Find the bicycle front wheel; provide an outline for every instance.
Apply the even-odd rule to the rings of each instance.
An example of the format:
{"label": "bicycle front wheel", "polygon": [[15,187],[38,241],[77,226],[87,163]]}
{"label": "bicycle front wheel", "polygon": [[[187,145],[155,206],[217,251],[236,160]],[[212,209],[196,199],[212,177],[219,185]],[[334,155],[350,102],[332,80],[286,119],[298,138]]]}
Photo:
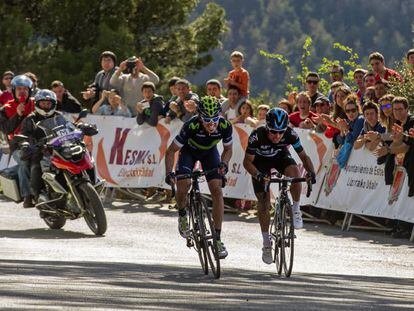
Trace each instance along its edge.
{"label": "bicycle front wheel", "polygon": [[282,227],[281,210],[279,201],[276,201],[274,208],[274,213],[270,228],[270,235],[272,243],[273,260],[276,266],[277,275],[281,275],[283,266],[282,248]]}
{"label": "bicycle front wheel", "polygon": [[194,215],[194,209],[190,208],[189,211],[189,222],[191,226],[191,239],[193,240],[193,244],[194,248],[198,254],[199,260],[203,271],[206,276],[208,273],[208,261],[206,251],[206,247],[205,242],[201,235],[200,227],[199,222],[197,215],[197,211]]}
{"label": "bicycle front wheel", "polygon": [[204,239],[208,261],[211,270],[213,274],[216,279],[220,278],[221,271],[220,268],[220,261],[218,251],[217,238],[213,221],[209,210],[206,201],[201,197],[198,202],[201,211],[200,216],[200,234],[202,239]]}
{"label": "bicycle front wheel", "polygon": [[282,249],[283,267],[286,277],[290,277],[292,272],[294,256],[294,240],[295,234],[294,236],[293,216],[291,203],[287,201],[283,204],[281,216],[282,224],[282,244],[281,242]]}

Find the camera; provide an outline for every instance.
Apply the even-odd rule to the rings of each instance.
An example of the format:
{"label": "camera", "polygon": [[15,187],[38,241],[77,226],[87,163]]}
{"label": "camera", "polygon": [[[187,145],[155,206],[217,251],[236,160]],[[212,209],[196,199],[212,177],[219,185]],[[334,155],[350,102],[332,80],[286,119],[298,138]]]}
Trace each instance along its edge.
{"label": "camera", "polygon": [[136,66],[136,62],[137,58],[134,56],[133,56],[127,59],[126,67],[127,65],[126,72],[127,73],[132,73],[134,69]]}

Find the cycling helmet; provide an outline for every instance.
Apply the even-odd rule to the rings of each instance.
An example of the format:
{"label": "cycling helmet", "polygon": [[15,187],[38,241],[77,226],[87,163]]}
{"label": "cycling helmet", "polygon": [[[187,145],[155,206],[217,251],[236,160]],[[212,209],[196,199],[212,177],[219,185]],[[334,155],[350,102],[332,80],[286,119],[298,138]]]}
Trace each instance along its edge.
{"label": "cycling helmet", "polygon": [[[35,97],[35,112],[40,115],[46,117],[48,117],[54,114],[56,109],[57,103],[57,99],[56,94],[52,91],[45,89],[43,89],[38,91]],[[40,101],[48,101],[52,103],[51,107],[49,109],[45,110],[45,109],[40,107]]]}
{"label": "cycling helmet", "polygon": [[29,90],[29,95],[27,101],[28,101],[32,93],[33,84],[32,80],[28,77],[24,75],[18,75],[13,78],[11,82],[12,89],[12,93],[15,100],[17,101],[19,100],[17,97],[16,92],[15,92],[17,87],[27,87]]}
{"label": "cycling helmet", "polygon": [[216,117],[220,114],[221,110],[221,106],[217,98],[216,98],[212,96],[205,96],[201,98],[201,100],[198,105],[198,112],[201,117],[211,118]]}
{"label": "cycling helmet", "polygon": [[288,125],[288,115],[285,110],[284,110],[280,108],[273,108],[267,112],[266,117],[266,126],[268,130],[281,132],[285,131]]}

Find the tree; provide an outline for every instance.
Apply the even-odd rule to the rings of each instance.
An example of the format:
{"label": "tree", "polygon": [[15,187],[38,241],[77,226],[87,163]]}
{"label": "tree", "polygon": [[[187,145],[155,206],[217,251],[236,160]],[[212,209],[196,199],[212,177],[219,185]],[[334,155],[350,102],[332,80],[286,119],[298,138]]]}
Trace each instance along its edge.
{"label": "tree", "polygon": [[39,75],[42,87],[48,87],[51,81],[59,78],[76,95],[93,80],[95,73],[101,68],[98,60],[100,53],[105,50],[110,50],[116,53],[119,62],[132,55],[141,56],[146,64],[163,78],[172,75],[184,76],[205,66],[213,60],[209,51],[221,45],[221,39],[226,29],[224,9],[216,4],[208,4],[202,14],[195,18],[190,17],[199,2],[195,0],[174,0],[170,1],[154,0],[91,0],[87,1],[77,0],[41,0],[35,1],[18,0],[0,3],[0,13],[6,18],[0,19],[2,34],[0,41],[2,45],[0,69],[13,69],[18,72],[32,71]]}

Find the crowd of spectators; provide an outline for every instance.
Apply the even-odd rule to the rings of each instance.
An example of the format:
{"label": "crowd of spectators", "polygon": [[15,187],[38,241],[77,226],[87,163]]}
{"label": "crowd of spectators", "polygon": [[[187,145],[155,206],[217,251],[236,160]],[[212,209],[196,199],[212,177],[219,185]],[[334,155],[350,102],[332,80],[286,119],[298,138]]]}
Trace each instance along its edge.
{"label": "crowd of spectators", "polygon": [[[278,106],[289,113],[290,126],[311,130],[321,133],[332,140],[336,150],[334,156],[341,168],[345,166],[353,149],[366,148],[378,157],[378,164],[385,163],[386,183],[391,184],[397,155],[405,155],[405,159],[401,162],[408,172],[409,196],[414,196],[414,128],[414,118],[409,112],[409,106],[406,98],[395,96],[389,92],[389,84],[393,81],[405,82],[399,73],[385,66],[385,59],[379,52],[369,54],[369,69],[359,68],[353,71],[354,87],[347,85],[344,81],[345,72],[343,67],[337,65],[331,66],[330,77],[331,86],[328,94],[322,94],[319,88],[321,78],[317,72],[309,72],[306,77],[303,91],[290,93],[287,99],[282,99],[276,104],[268,104],[254,107],[249,99],[250,79],[249,72],[243,67],[244,55],[236,50],[230,56],[231,70],[223,81],[225,88],[217,78],[206,81],[205,94],[217,97],[222,105],[222,115],[233,124],[246,124],[252,127],[264,126],[266,112],[273,106]],[[177,118],[184,122],[197,113],[198,95],[193,92],[190,82],[184,78],[172,77],[169,81],[170,99],[165,99],[157,93],[157,86],[160,81],[158,75],[146,66],[140,57],[131,57],[120,62],[118,67],[116,55],[110,51],[104,51],[99,58],[102,70],[97,73],[93,82],[82,94],[84,103],[88,102],[93,114],[109,116],[134,117],[139,125],[145,124],[156,126],[161,118],[168,123]],[[56,80],[51,83],[50,88],[56,93],[58,101],[57,109],[71,114],[81,111],[82,105],[64,86],[64,82]],[[9,102],[18,101],[13,92],[11,82],[15,74],[7,70],[2,77],[3,88],[0,92],[0,104],[5,120],[13,117],[4,113]],[[30,97],[36,93],[38,80],[35,74],[28,72],[24,74],[33,82]],[[411,67],[414,76],[414,48],[406,53],[407,64]],[[2,130],[6,135],[11,132],[2,126]]]}

